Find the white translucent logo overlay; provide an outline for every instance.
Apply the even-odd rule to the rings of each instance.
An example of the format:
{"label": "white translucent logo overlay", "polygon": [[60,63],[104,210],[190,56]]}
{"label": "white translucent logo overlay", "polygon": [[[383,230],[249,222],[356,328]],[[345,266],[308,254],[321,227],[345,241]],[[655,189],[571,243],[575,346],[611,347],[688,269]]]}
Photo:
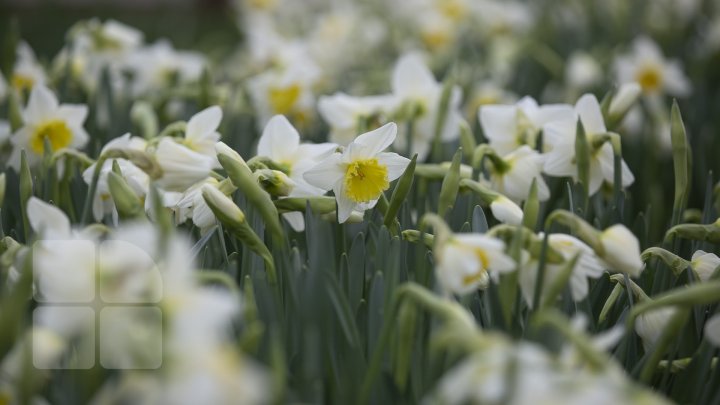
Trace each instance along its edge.
{"label": "white translucent logo overlay", "polygon": [[83,240],[42,240],[33,245],[33,273],[35,284],[34,298],[38,304],[33,313],[33,324],[40,329],[53,331],[63,344],[62,359],[47,354],[49,344],[47,334],[34,332],[32,344],[33,365],[38,369],[88,369],[98,366],[108,369],[157,369],[162,365],[163,341],[163,317],[159,305],[162,295],[162,277],[150,255],[138,246],[124,241],[110,240],[99,243]]}

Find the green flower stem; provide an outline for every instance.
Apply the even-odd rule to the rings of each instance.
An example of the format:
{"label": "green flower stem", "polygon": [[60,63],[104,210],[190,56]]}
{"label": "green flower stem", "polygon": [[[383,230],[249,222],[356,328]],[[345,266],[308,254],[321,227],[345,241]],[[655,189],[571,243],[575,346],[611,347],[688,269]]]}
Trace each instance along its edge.
{"label": "green flower stem", "polygon": [[555,328],[572,343],[587,362],[589,367],[594,370],[600,371],[606,368],[608,361],[606,357],[592,346],[591,341],[587,336],[573,329],[565,316],[555,310],[545,310],[537,313],[533,320],[536,327],[547,325],[551,326]]}
{"label": "green flower stem", "polygon": [[663,261],[673,272],[677,277],[692,264],[690,262],[660,247],[651,247],[642,252],[641,258],[644,262],[648,262],[652,258],[657,258]]}
{"label": "green flower stem", "polygon": [[438,204],[438,213],[441,217],[445,217],[449,211],[451,211],[456,201],[459,189],[460,177],[460,167],[462,160],[462,147],[454,155],[450,169],[447,171],[441,187]]}

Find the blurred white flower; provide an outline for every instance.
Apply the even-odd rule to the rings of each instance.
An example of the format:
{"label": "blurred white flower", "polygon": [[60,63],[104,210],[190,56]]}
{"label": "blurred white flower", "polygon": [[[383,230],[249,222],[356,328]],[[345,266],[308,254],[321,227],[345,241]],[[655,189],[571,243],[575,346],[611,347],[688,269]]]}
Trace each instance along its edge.
{"label": "blurred white flower", "polygon": [[[567,261],[571,260],[575,255],[579,254],[578,260],[572,271],[568,282],[572,297],[575,302],[581,301],[587,296],[589,289],[588,278],[598,279],[604,272],[604,264],[590,247],[578,239],[570,235],[557,233],[548,235],[548,243],[550,247],[562,255],[563,259]],[[523,296],[529,307],[533,306],[535,294],[535,288],[539,263],[536,259],[531,259],[527,264],[521,267],[519,282]],[[543,287],[542,291],[547,293],[548,287],[552,285],[565,267],[566,263],[558,264],[546,263]]]}
{"label": "blurred white flower", "polygon": [[706,252],[698,249],[692,256],[691,261],[691,266],[697,276],[702,282],[708,282],[714,273],[720,266],[720,258],[715,254]]}
{"label": "blurred white flower", "polygon": [[566,83],[571,87],[580,90],[584,90],[592,87],[598,84],[602,79],[603,73],[599,64],[593,56],[587,53],[576,51],[570,55],[566,68],[565,75]]}
{"label": "blurred white flower", "polygon": [[704,335],[707,340],[711,343],[717,347],[720,347],[720,315],[716,314],[709,319],[705,324],[704,331]]}
{"label": "blurred white flower", "polygon": [[326,158],[320,163],[304,173],[304,178],[310,185],[325,190],[333,189],[338,205],[338,219],[341,224],[349,218],[352,211],[364,211],[374,207],[383,192],[389,188],[389,183],[402,175],[410,160],[395,153],[384,152],[395,140],[397,132],[397,126],[393,123],[389,123],[380,128],[358,136],[347,148],[343,153],[335,153]]}
{"label": "blurred white flower", "polygon": [[464,233],[450,235],[444,242],[436,244],[434,250],[436,278],[444,291],[456,294],[466,294],[476,290],[486,288],[490,280],[490,272],[497,272],[502,273],[514,270],[516,265],[512,259],[505,254],[505,244],[501,240],[482,234]]}
{"label": "blurred white flower", "polygon": [[200,77],[207,62],[203,54],[187,51],[178,51],[174,49],[171,43],[165,40],[160,40],[153,44],[137,49],[127,57],[126,68],[133,72],[133,78],[131,82],[131,90],[134,95],[150,95],[156,90],[181,84],[196,82]]}
{"label": "blurred white flower", "polygon": [[628,82],[620,85],[617,92],[612,99],[608,111],[609,117],[618,116],[623,116],[630,110],[637,100],[643,90],[637,82]]}
{"label": "blurred white flower", "polygon": [[20,92],[29,91],[37,85],[45,85],[47,81],[47,76],[43,67],[39,64],[31,47],[26,42],[18,42],[16,53],[16,58],[11,77],[9,79],[10,86],[16,91]]}
{"label": "blurred white flower", "polygon": [[371,130],[385,123],[389,114],[397,107],[397,99],[392,95],[369,96],[363,97],[354,97],[340,92],[330,96],[320,96],[318,103],[319,113],[331,128],[330,137],[332,141],[342,145],[347,145],[354,139],[361,120],[365,120]]}
{"label": "blurred white flower", "polygon": [[691,83],[685,75],[679,62],[675,60],[666,60],[657,44],[651,39],[647,37],[639,37],[634,40],[631,53],[617,57],[614,66],[617,79],[619,83],[637,82],[642,88],[645,94],[650,95],[667,94],[679,97],[683,97],[689,95],[691,91]]}
{"label": "blurred white flower", "polygon": [[208,157],[214,164],[214,168],[219,168],[220,166],[216,156],[215,145],[220,139],[221,135],[217,131],[222,119],[222,109],[218,106],[211,106],[197,113],[190,118],[187,124],[182,144],[192,150]]}
{"label": "blurred white flower", "polygon": [[28,163],[32,166],[38,163],[44,154],[45,142],[49,143],[52,153],[64,148],[81,149],[87,142],[89,137],[83,127],[88,111],[86,105],[60,104],[52,91],[43,85],[38,85],[33,87],[26,107],[22,113],[24,125],[15,132],[11,138],[13,149],[8,164],[19,171],[21,150],[26,150]]}
{"label": "blurred white flower", "polygon": [[489,165],[488,176],[493,189],[507,196],[511,199],[518,202],[526,200],[529,194],[531,185],[533,180],[537,180],[538,194],[539,201],[545,201],[549,198],[550,194],[549,190],[542,176],[543,160],[543,156],[525,144],[514,151],[507,154],[501,157],[503,163],[499,166],[493,165]]}
{"label": "blurred white flower", "polygon": [[621,224],[616,224],[604,230],[600,235],[600,240],[603,251],[601,257],[608,265],[608,269],[628,274],[633,277],[638,277],[644,268],[644,264],[640,256],[640,248],[638,239],[628,228]]}
{"label": "blurred white flower", "polygon": [[217,188],[220,183],[212,177],[209,177],[193,185],[184,192],[172,207],[175,211],[177,223],[183,223],[188,219],[192,219],[193,224],[199,228],[201,236],[205,234],[216,224],[216,218],[212,211],[205,201],[202,195],[202,188],[206,185]]}
{"label": "blurred white flower", "polygon": [[[111,196],[107,178],[109,172],[112,171],[113,163],[116,162],[120,168],[123,177],[126,181],[137,197],[143,199],[147,193],[149,184],[149,176],[141,169],[128,160],[120,158],[105,160],[98,179],[96,192],[94,197],[92,209],[95,220],[100,221],[106,214],[112,214],[115,222],[117,221],[117,214],[114,201]],[[107,143],[101,151],[101,154],[113,149],[144,151],[147,143],[143,138],[137,137],[133,137],[128,133],[120,137],[114,139]],[[93,174],[97,163],[94,163],[83,172],[83,180],[89,185],[92,181]]]}
{"label": "blurred white flower", "polygon": [[[602,135],[607,133],[607,131],[598,101],[594,95],[586,94],[579,99],[575,108],[577,114],[569,119],[550,122],[544,126],[544,140],[551,150],[545,156],[544,172],[552,176],[570,176],[578,180],[578,171],[575,152],[575,145],[577,133],[577,117],[579,117],[591,148],[589,167],[589,192],[591,196],[599,190],[603,182],[614,184],[614,155],[612,145],[608,142],[604,142],[599,148],[592,145],[593,137]],[[623,159],[621,163],[622,186],[627,187],[634,182],[634,176]]]}
{"label": "blurred white flower", "polygon": [[[443,88],[442,83],[438,83],[420,55],[415,53],[409,53],[400,57],[395,66],[392,75],[392,88],[393,94],[406,111],[410,116],[404,119],[414,118],[412,134],[412,139],[408,139],[407,128],[402,125],[396,145],[396,150],[405,151],[410,143],[409,156],[417,153],[419,162],[424,160],[430,150],[435,134],[436,123],[439,118]],[[459,109],[462,96],[462,92],[459,86],[454,86],[451,90],[446,110],[441,114],[445,114],[445,120],[439,135],[441,141],[450,141],[458,138],[460,122],[462,118]]]}
{"label": "blurred white flower", "polygon": [[572,105],[556,104],[539,106],[533,98],[526,96],[514,105],[484,105],[480,107],[478,115],[484,136],[488,139],[490,145],[498,154],[503,155],[512,152],[522,145],[527,145],[535,149],[538,135],[545,124],[555,121],[572,119],[575,115]]}
{"label": "blurred white flower", "polygon": [[649,311],[643,313],[636,318],[635,323],[635,332],[641,337],[644,348],[646,352],[650,350],[660,337],[665,329],[670,319],[676,313],[676,308],[672,307],[665,307]]}

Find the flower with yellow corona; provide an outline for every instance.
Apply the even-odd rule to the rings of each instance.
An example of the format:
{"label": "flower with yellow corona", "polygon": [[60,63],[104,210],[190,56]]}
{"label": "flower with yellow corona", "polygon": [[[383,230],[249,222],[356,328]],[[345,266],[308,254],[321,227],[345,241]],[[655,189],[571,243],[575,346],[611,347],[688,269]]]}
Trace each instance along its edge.
{"label": "flower with yellow corona", "polygon": [[396,138],[397,128],[396,123],[389,123],[377,129],[358,136],[342,153],[334,153],[320,163],[304,173],[304,179],[311,185],[326,190],[333,189],[338,205],[338,219],[340,223],[345,222],[350,216],[353,210],[362,211],[373,208],[384,191],[388,189],[390,182],[401,176],[410,160],[395,153],[382,152],[391,145]]}
{"label": "flower with yellow corona", "polygon": [[85,145],[89,138],[83,126],[88,110],[86,105],[59,104],[55,95],[46,87],[42,85],[36,85],[32,90],[26,107],[22,115],[24,125],[15,132],[10,139],[13,149],[8,165],[19,171],[21,150],[26,150],[29,165],[37,164],[44,154],[46,145],[50,146],[52,153],[64,148],[80,149]]}
{"label": "flower with yellow corona", "polygon": [[682,65],[678,61],[665,59],[659,46],[648,37],[639,37],[634,40],[632,53],[618,57],[615,62],[615,72],[619,83],[637,82],[646,95],[668,94],[679,97],[687,96],[691,91],[691,84],[682,69]]}
{"label": "flower with yellow corona", "polygon": [[457,294],[466,294],[479,289],[486,288],[490,280],[490,272],[508,272],[515,269],[515,262],[504,253],[505,245],[501,240],[482,234],[465,233],[453,235],[445,241],[437,245],[434,250],[434,255],[436,262],[435,270],[437,279],[445,291]]}

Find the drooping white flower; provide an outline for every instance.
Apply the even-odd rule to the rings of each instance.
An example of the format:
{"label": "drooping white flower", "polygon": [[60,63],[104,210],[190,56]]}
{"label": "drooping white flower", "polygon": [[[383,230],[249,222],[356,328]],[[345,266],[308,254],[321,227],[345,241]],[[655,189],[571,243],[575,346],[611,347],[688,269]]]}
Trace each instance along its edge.
{"label": "drooping white flower", "polygon": [[496,199],[491,202],[489,206],[494,217],[501,222],[512,225],[519,225],[522,223],[523,215],[522,209],[514,202],[508,198],[500,194]]}
{"label": "drooping white flower", "polygon": [[720,266],[720,259],[715,253],[708,253],[698,249],[693,255],[691,259],[691,267],[701,281],[706,282],[710,280],[714,273]]}
{"label": "drooping white flower", "polygon": [[331,129],[330,138],[333,142],[343,145],[349,144],[354,138],[361,119],[368,121],[368,125],[384,124],[387,116],[396,108],[397,100],[393,95],[387,95],[360,97],[355,97],[342,93],[337,93],[331,96],[321,96],[318,102],[318,109],[323,119],[327,122]]}
{"label": "drooping white flower", "polygon": [[[117,213],[114,202],[111,195],[107,179],[109,171],[112,171],[113,163],[116,162],[120,168],[123,177],[138,198],[144,198],[148,190],[149,180],[149,176],[141,169],[128,160],[120,158],[105,160],[98,179],[96,192],[94,197],[92,209],[95,220],[99,221],[107,214],[112,214],[115,220],[117,220]],[[133,137],[128,133],[120,137],[114,139],[107,143],[101,151],[101,154],[112,149],[120,149],[144,151],[147,143],[143,138],[137,137]],[[97,163],[94,163],[83,172],[83,179],[89,185],[92,181],[95,169]]]}
{"label": "drooping white flower", "polygon": [[174,205],[177,223],[183,223],[188,219],[192,219],[193,224],[199,228],[202,235],[206,234],[216,223],[216,218],[212,211],[205,201],[202,195],[202,188],[206,186],[218,188],[219,182],[211,176],[191,186],[186,190]]}
{"label": "drooping white flower", "polygon": [[206,155],[197,152],[189,148],[172,138],[168,137],[163,137],[159,142],[154,151],[155,158],[162,170],[162,177],[157,181],[157,185],[169,191],[175,191],[182,192],[194,184],[208,177],[214,166],[214,161]]}
{"label": "drooping white flower", "polygon": [[[402,151],[406,151],[408,143],[411,143],[410,154],[418,153],[418,160],[422,160],[427,156],[435,136],[435,125],[441,113],[440,111],[443,85],[437,81],[419,54],[411,53],[400,57],[395,66],[392,75],[392,88],[393,94],[404,107],[413,110],[414,120],[412,135],[413,139],[408,139],[405,126],[401,127],[399,136],[397,140],[396,149]],[[459,109],[462,96],[462,91],[457,85],[451,89],[446,111],[442,112],[445,116],[445,120],[439,135],[441,141],[450,141],[456,139],[459,135],[459,126],[462,118]]]}
{"label": "drooping white flower", "polygon": [[511,153],[519,147],[525,144],[535,149],[538,134],[546,123],[576,117],[571,105],[555,104],[539,106],[533,98],[526,96],[513,105],[484,105],[480,107],[478,115],[484,136],[488,139],[491,147],[500,155]]}
{"label": "drooping white flower", "polygon": [[602,259],[608,264],[610,270],[613,270],[628,274],[633,277],[638,277],[644,268],[644,264],[640,256],[640,248],[638,239],[628,228],[620,224],[616,224],[606,229],[601,233],[599,238],[603,249]]}
{"label": "drooping white flower", "polygon": [[52,152],[65,148],[81,149],[87,142],[89,137],[83,127],[88,111],[86,105],[60,104],[53,92],[41,84],[33,87],[26,107],[22,113],[24,125],[15,132],[10,139],[14,149],[7,164],[19,171],[21,150],[26,150],[28,163],[33,166],[38,163],[44,154],[45,142],[49,143]]}
{"label": "drooping white flower", "polygon": [[671,318],[676,313],[676,308],[672,307],[665,307],[652,310],[643,313],[638,316],[635,321],[635,331],[641,338],[645,351],[649,351],[661,336]]}
{"label": "drooping white flower", "polygon": [[507,196],[515,201],[523,201],[528,198],[531,185],[533,180],[536,180],[538,189],[538,200],[543,201],[548,199],[550,195],[549,189],[542,176],[543,161],[544,157],[535,150],[526,145],[524,145],[513,151],[501,157],[503,164],[499,166],[493,165],[489,165],[489,180],[492,185],[493,189]]}
{"label": "drooping white flower", "polygon": [[340,223],[346,222],[353,210],[363,211],[374,207],[383,192],[389,188],[389,182],[395,180],[402,174],[409,163],[409,159],[392,152],[382,152],[394,142],[397,132],[397,126],[393,123],[389,123],[380,128],[358,136],[347,148],[343,153],[335,153],[326,158],[322,162],[305,172],[304,179],[311,185],[324,190],[333,189],[338,205],[338,219]]}
{"label": "drooping white flower", "polygon": [[[586,94],[579,99],[575,107],[576,115],[564,119],[551,122],[544,126],[544,139],[550,150],[546,155],[544,163],[544,171],[551,176],[570,176],[577,180],[578,174],[575,151],[575,145],[577,133],[577,117],[579,117],[588,140],[591,145],[593,136],[605,134],[607,131],[598,101],[594,95]],[[603,182],[614,184],[614,155],[612,145],[608,142],[604,142],[598,149],[591,146],[589,168],[589,191],[591,195],[599,190]],[[634,183],[634,176],[623,159],[621,163],[622,186],[626,187]]]}
{"label": "drooping white flower", "polygon": [[461,233],[452,235],[445,241],[437,245],[434,250],[436,278],[445,291],[457,294],[465,294],[488,286],[490,279],[490,272],[508,272],[514,270],[516,265],[512,259],[505,254],[505,244],[500,240],[483,234]]}
{"label": "drooping white flower", "polygon": [[[574,256],[579,254],[578,260],[572,271],[568,282],[573,300],[577,302],[581,301],[587,296],[589,289],[588,278],[598,278],[603,274],[605,267],[603,262],[590,247],[578,239],[570,235],[557,233],[548,235],[548,243],[550,247],[562,255],[563,259],[567,261],[571,260]],[[532,258],[527,264],[521,267],[519,282],[523,296],[527,304],[532,307],[534,301],[538,267],[539,262]],[[565,268],[566,263],[557,264],[545,263],[545,269],[544,282],[542,291],[546,293],[548,289]]]}
{"label": "drooping white flower", "polygon": [[618,82],[622,83],[635,82],[639,83],[645,94],[650,95],[668,94],[679,97],[687,96],[691,91],[691,84],[683,72],[680,62],[673,60],[666,60],[657,44],[651,39],[647,37],[638,37],[633,42],[633,48],[631,53],[618,57],[615,61],[615,71]]}

